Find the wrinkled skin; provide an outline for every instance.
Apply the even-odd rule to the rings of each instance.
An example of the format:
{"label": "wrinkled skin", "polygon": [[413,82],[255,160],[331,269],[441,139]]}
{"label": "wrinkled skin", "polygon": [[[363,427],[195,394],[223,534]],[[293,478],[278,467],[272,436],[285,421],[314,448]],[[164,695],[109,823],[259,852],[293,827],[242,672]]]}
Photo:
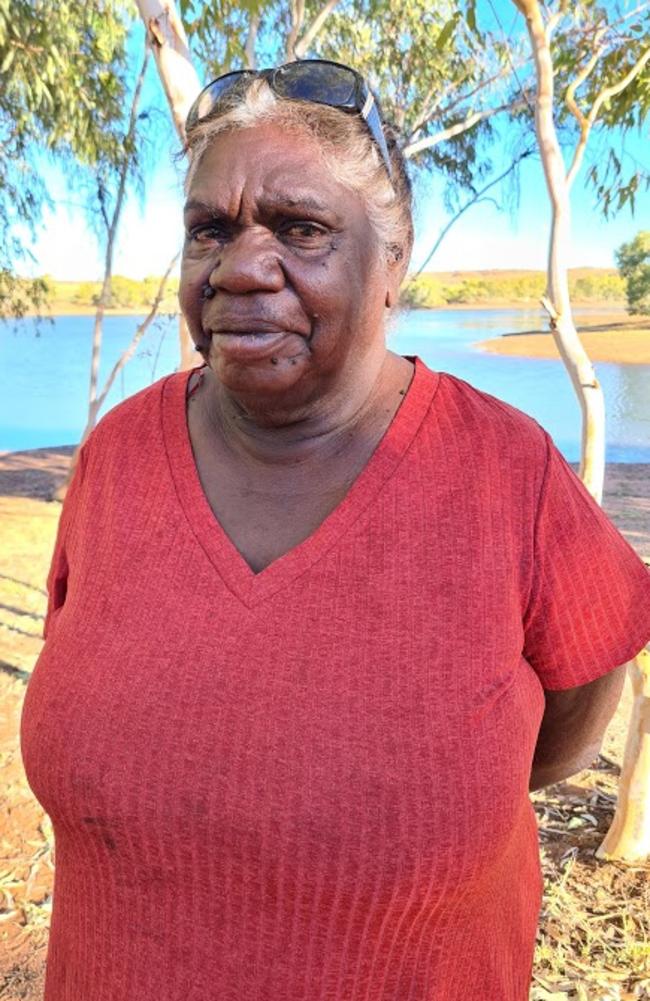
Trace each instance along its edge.
{"label": "wrinkled skin", "polygon": [[[180,300],[192,337],[229,398],[260,421],[281,424],[322,411],[335,412],[342,400],[363,402],[387,360],[383,330],[385,307],[395,302],[405,262],[385,263],[361,198],[332,179],[313,140],[269,125],[218,136],[197,167],[187,199]],[[214,297],[204,297],[207,287]]]}

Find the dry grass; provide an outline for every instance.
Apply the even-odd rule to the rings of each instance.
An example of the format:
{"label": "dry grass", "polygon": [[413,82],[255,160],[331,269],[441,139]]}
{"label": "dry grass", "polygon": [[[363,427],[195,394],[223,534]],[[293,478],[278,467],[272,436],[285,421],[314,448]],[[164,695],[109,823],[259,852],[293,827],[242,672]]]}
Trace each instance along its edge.
{"label": "dry grass", "polygon": [[564,783],[535,794],[534,799],[539,825],[542,863],[546,888],[538,933],[531,1001],[547,1001],[552,998],[564,1001],[618,1001],[650,998],[650,866],[628,867],[618,863],[598,861],[595,852],[610,824],[616,799],[617,764],[602,755],[595,766]]}

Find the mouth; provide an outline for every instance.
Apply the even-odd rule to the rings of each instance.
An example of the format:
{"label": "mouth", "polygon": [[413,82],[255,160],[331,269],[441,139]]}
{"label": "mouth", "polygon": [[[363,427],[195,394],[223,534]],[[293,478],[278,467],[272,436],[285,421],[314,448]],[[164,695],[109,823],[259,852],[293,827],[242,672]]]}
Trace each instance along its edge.
{"label": "mouth", "polygon": [[213,345],[220,354],[224,354],[234,359],[236,358],[261,360],[272,357],[280,348],[285,355],[287,346],[296,338],[304,341],[303,335],[295,331],[281,328],[273,324],[249,321],[246,326],[238,329],[226,328],[212,329],[208,332],[212,339]]}
{"label": "mouth", "polygon": [[211,323],[207,332],[211,335],[257,335],[289,332],[283,324],[259,317],[243,317],[238,318],[219,320]]}

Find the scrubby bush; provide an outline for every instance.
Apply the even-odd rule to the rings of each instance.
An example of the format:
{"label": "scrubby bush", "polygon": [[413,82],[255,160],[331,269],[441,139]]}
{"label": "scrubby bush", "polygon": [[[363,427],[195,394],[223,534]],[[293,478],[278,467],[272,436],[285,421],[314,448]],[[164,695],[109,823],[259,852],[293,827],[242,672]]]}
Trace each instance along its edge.
{"label": "scrubby bush", "polygon": [[650,315],[650,231],[640,231],[632,241],[622,244],[617,250],[615,255],[621,277],[625,279],[628,310],[631,314]]}
{"label": "scrubby bush", "polygon": [[[425,273],[413,279],[407,279],[402,291],[402,301],[405,306],[415,308],[428,308],[447,305],[519,304],[524,305],[538,304],[544,293],[546,280],[542,272],[472,272],[465,274],[445,274]],[[599,302],[608,301],[623,301],[625,294],[625,282],[612,270],[597,269],[586,273],[586,269],[580,269],[570,274],[570,293],[578,300]]]}

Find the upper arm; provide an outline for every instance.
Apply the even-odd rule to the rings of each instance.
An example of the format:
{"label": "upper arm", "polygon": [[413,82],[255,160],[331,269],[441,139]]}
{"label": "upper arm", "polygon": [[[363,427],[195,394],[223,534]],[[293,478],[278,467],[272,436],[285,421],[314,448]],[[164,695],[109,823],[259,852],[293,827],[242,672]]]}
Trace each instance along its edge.
{"label": "upper arm", "polygon": [[577,750],[595,748],[597,752],[606,728],[616,709],[620,700],[626,676],[626,665],[622,664],[587,684],[564,690],[545,692],[546,703],[540,733],[553,731],[562,732],[563,738],[571,745],[571,737]]}
{"label": "upper arm", "polygon": [[[650,574],[641,560],[594,500],[547,435],[547,464],[537,510],[531,587],[524,616],[524,655],[538,675],[547,694],[566,690],[585,691],[577,700],[605,699],[604,693],[615,688],[621,673],[591,690],[588,684],[607,675],[633,658],[650,639]],[[569,704],[571,696],[567,694],[566,700],[547,699],[549,705]]]}

